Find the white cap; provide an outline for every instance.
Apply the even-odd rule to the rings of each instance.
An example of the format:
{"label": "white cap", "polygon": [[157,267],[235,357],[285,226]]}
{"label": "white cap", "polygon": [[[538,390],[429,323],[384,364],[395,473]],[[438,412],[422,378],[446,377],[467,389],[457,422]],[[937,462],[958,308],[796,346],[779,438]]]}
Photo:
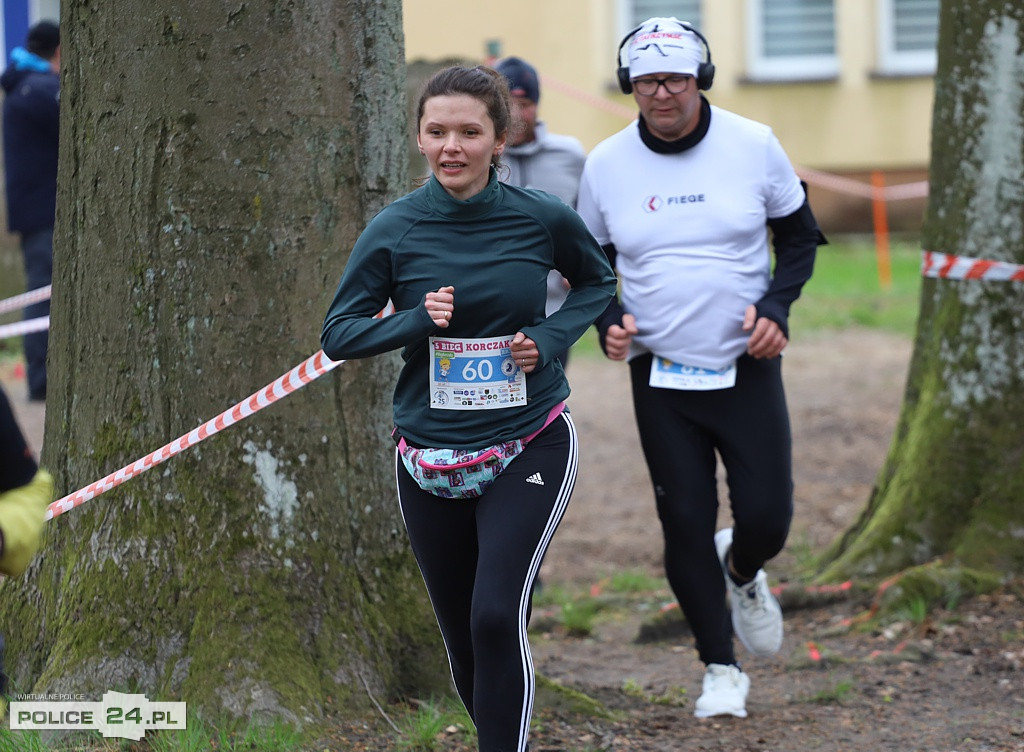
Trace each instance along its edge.
{"label": "white cap", "polygon": [[629,75],[631,79],[655,73],[673,73],[687,75],[696,77],[700,65],[704,60],[704,48],[698,36],[685,28],[679,20],[673,17],[657,17],[646,20],[630,40],[628,50]]}

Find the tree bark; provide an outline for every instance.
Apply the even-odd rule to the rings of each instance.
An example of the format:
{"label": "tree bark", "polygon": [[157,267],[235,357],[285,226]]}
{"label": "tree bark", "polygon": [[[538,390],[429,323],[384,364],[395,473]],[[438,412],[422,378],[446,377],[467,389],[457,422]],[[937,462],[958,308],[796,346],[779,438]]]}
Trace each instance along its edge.
{"label": "tree bark", "polygon": [[[1024,423],[1024,284],[1010,281],[927,279],[923,283],[920,313],[903,406],[889,453],[864,513],[827,554],[823,579],[834,580],[855,576],[882,576],[934,560],[986,572],[1024,572],[1024,445],[1021,428]],[[929,201],[923,236],[923,248],[962,256],[1024,264],[1024,5],[996,0],[943,0],[941,14]]]}
{"label": "tree bark", "polygon": [[[402,25],[400,0],[251,0],[247,3],[105,0],[64,6],[61,153],[45,462],[68,493],[144,455],[222,412],[317,351],[322,320],[352,244],[370,216],[408,189]],[[393,355],[351,363],[141,476],[49,523],[44,549],[25,580],[3,585],[3,629],[8,641],[8,665],[21,691],[57,691],[98,696],[109,689],[147,692],[151,700],[186,700],[191,711],[243,716],[266,714],[298,721],[369,705],[369,697],[447,686],[441,645],[395,502],[393,447],[389,442],[390,396],[399,363]]]}

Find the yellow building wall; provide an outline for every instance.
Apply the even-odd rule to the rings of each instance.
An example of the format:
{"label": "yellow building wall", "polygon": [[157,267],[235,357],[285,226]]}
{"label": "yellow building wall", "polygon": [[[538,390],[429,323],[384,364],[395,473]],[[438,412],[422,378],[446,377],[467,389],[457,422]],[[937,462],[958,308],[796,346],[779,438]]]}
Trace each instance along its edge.
{"label": "yellow building wall", "polygon": [[[929,159],[933,82],[931,77],[885,78],[875,76],[876,0],[836,0],[840,73],[838,79],[820,82],[756,83],[746,82],[746,0],[704,0],[702,30],[710,42],[717,75],[708,96],[712,103],[772,126],[795,165],[826,171],[860,173],[875,169],[891,171],[924,171]],[[619,94],[615,80],[615,50],[623,31],[618,0],[518,0],[514,3],[490,3],[479,0],[406,0],[403,6],[407,61],[437,61],[454,57],[485,63],[490,41],[499,43],[499,55],[518,55],[535,66],[542,77],[540,115],[552,131],[577,136],[588,150],[601,140],[629,123],[637,111],[631,97]]]}
{"label": "yellow building wall", "polygon": [[[614,0],[535,0],[508,2],[404,0],[403,8],[407,62],[460,58],[476,62],[487,62],[489,40],[500,42],[499,56],[517,55],[536,67],[542,79],[539,115],[552,132],[571,134],[580,139],[587,150],[635,118],[635,109],[627,97],[610,95],[608,87],[614,79],[614,48],[618,41],[617,4]],[[612,113],[602,110],[602,105],[622,112]]]}

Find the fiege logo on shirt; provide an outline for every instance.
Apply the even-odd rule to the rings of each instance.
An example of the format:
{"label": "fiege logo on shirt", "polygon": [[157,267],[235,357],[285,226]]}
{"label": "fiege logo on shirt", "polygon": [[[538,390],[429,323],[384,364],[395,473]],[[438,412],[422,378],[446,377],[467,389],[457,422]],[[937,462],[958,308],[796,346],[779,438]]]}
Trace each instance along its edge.
{"label": "fiege logo on shirt", "polygon": [[694,194],[671,196],[666,200],[657,195],[648,196],[644,199],[642,204],[643,210],[647,213],[652,213],[657,211],[664,205],[679,205],[701,203],[705,202],[705,196],[702,192],[701,194]]}
{"label": "fiege logo on shirt", "polygon": [[645,212],[650,213],[658,211],[662,205],[662,200],[659,196],[653,195],[645,198],[642,205]]}

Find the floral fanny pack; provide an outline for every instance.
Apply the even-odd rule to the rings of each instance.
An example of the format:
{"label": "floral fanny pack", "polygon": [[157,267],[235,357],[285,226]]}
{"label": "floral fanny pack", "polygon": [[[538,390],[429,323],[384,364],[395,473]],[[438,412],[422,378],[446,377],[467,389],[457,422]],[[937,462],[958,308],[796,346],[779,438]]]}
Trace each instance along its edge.
{"label": "floral fanny pack", "polygon": [[503,442],[477,450],[430,448],[419,448],[408,445],[403,437],[398,437],[397,447],[405,467],[421,489],[441,498],[460,499],[473,499],[481,497],[502,471],[521,453],[528,443],[549,425],[566,408],[563,402],[555,406],[549,413],[542,427],[525,438]]}

